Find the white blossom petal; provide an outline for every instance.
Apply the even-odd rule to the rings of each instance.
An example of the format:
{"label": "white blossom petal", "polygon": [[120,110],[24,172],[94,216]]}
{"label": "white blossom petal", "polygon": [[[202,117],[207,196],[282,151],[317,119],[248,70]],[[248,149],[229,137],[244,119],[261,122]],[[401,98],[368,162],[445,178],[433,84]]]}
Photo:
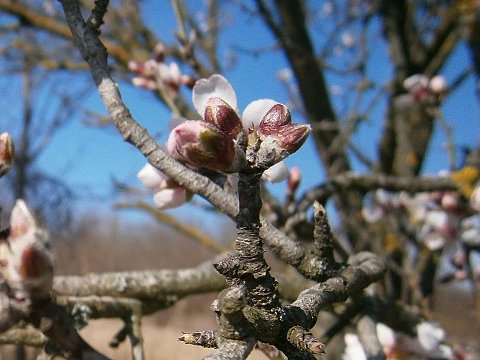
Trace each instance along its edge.
{"label": "white blossom petal", "polygon": [[442,76],[440,75],[436,75],[430,79],[429,86],[430,90],[435,93],[439,94],[447,90],[448,86],[447,85],[446,79]]}
{"label": "white blossom petal", "polygon": [[243,112],[241,119],[244,129],[247,129],[251,127],[258,127],[265,114],[275,105],[279,103],[271,99],[260,99],[251,102],[247,106]]}
{"label": "white blossom petal", "polygon": [[272,183],[275,183],[280,182],[286,180],[289,176],[289,172],[288,168],[282,160],[271,167],[264,171],[262,178]]}
{"label": "white blossom petal", "polygon": [[386,325],[382,323],[377,323],[376,325],[376,329],[377,337],[381,345],[385,348],[392,348],[395,346],[396,342],[396,337],[395,333],[391,328]]}
{"label": "white blossom petal", "polygon": [[205,110],[208,100],[212,97],[218,97],[224,101],[237,111],[237,101],[235,91],[231,85],[222,75],[215,74],[206,79],[201,79],[196,82],[193,88],[192,96],[192,100],[195,108],[202,118],[204,117]]}
{"label": "white blossom petal", "polygon": [[382,209],[378,206],[371,204],[364,206],[361,211],[362,215],[366,222],[371,223],[375,223],[379,221],[384,218],[384,213]]}
{"label": "white blossom petal", "polygon": [[342,360],[366,360],[367,357],[357,335],[350,333],[344,334],[345,347],[344,352],[342,355]]}
{"label": "white blossom petal", "polygon": [[477,185],[474,190],[470,198],[470,205],[475,211],[480,212],[480,185]]}
{"label": "white blossom petal", "polygon": [[422,74],[416,74],[411,76],[404,80],[403,84],[404,88],[408,91],[413,90],[413,89],[418,87],[425,88],[429,85],[429,78]]}
{"label": "white blossom petal", "polygon": [[159,209],[167,209],[177,207],[183,204],[187,201],[187,192],[185,188],[179,186],[175,188],[163,189],[154,193],[153,198],[156,205]]}
{"label": "white blossom petal", "polygon": [[445,337],[445,333],[443,329],[439,326],[435,324],[428,322],[423,322],[416,326],[417,332],[417,337],[418,341],[424,350],[430,352],[436,350]]}
{"label": "white blossom petal", "polygon": [[137,177],[147,189],[155,190],[158,189],[165,188],[167,185],[168,176],[154,167],[149,163],[148,163],[138,172]]}
{"label": "white blossom petal", "polygon": [[172,82],[176,83],[176,84],[180,83],[181,72],[180,71],[179,67],[176,62],[171,62],[173,63],[170,63],[169,69]]}

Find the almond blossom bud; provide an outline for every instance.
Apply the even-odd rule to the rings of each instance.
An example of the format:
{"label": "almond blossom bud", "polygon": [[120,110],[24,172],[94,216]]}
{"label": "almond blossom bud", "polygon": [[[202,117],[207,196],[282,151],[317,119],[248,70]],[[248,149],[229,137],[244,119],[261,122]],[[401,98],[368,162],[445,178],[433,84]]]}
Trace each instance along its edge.
{"label": "almond blossom bud", "polygon": [[430,79],[429,86],[430,89],[433,93],[438,94],[442,94],[446,92],[448,87],[446,81],[444,77],[440,75],[436,75]]}
{"label": "almond blossom bud", "polygon": [[150,90],[155,90],[157,87],[157,85],[155,81],[154,80],[143,77],[134,77],[132,80],[132,84],[137,87],[144,88]]}
{"label": "almond blossom bud", "polygon": [[0,177],[6,174],[10,169],[14,161],[14,145],[12,139],[8,133],[4,132],[4,133],[0,134]]}
{"label": "almond blossom bud", "polygon": [[301,171],[299,167],[295,166],[290,169],[287,188],[288,192],[292,194],[295,193],[301,181]]}
{"label": "almond blossom bud", "polygon": [[279,146],[289,154],[291,154],[298,150],[305,141],[311,131],[311,127],[309,125],[295,124],[291,124],[291,116],[287,107],[282,104],[276,104],[271,107],[261,120],[259,126],[259,134],[273,137],[277,142]]}
{"label": "almond blossom bud", "polygon": [[184,74],[180,76],[180,83],[185,86],[191,89],[193,88],[195,84],[198,79],[196,77],[189,75],[184,75]]}
{"label": "almond blossom bud", "polygon": [[262,177],[262,179],[266,180],[272,183],[277,183],[283,181],[287,179],[289,175],[289,171],[288,168],[283,161],[280,161],[263,172]]}
{"label": "almond blossom bud", "polygon": [[298,124],[290,124],[285,126],[280,127],[275,135],[270,135],[276,138],[281,148],[285,149],[288,154],[291,154],[297,151],[303,144],[306,140],[311,131],[310,125]]}
{"label": "almond blossom bud", "polygon": [[291,117],[290,113],[288,109],[285,105],[281,104],[276,104],[268,111],[262,119],[259,125],[259,129],[262,134],[266,135],[270,135],[276,132],[280,128],[278,127],[284,126],[291,123]]}
{"label": "almond blossom bud", "polygon": [[129,70],[136,73],[142,73],[144,68],[143,63],[137,62],[138,61],[129,60],[127,65]]}
{"label": "almond blossom bud", "polygon": [[171,131],[167,144],[167,149],[173,157],[179,160],[183,160],[196,167],[214,170],[224,170],[230,167],[233,163],[235,155],[234,145],[234,141],[213,125],[204,121],[197,120],[195,121],[187,121],[179,125]]}
{"label": "almond blossom bud", "polygon": [[408,91],[414,91],[415,89],[428,87],[429,83],[429,78],[422,74],[415,74],[405,79],[403,83],[404,88]]}
{"label": "almond blossom bud", "polygon": [[192,199],[193,194],[185,188],[177,183],[165,174],[152,166],[151,164],[147,163],[137,174],[138,178],[146,188],[153,190],[153,198],[156,205],[159,209],[167,209],[177,207]]}
{"label": "almond blossom bud", "polygon": [[208,100],[205,112],[204,120],[209,123],[215,126],[228,136],[232,138],[236,138],[238,134],[242,131],[243,127],[239,117],[235,111],[231,106],[221,99],[217,97],[213,97]]}
{"label": "almond blossom bud", "polygon": [[54,263],[53,256],[50,249],[48,236],[42,229],[38,228],[32,214],[23,200],[17,200],[16,204],[12,211],[10,225],[10,235],[8,239],[10,246],[10,254],[8,258],[8,276],[7,280],[9,284],[16,292],[16,297],[24,297],[40,299],[48,296],[52,284]]}

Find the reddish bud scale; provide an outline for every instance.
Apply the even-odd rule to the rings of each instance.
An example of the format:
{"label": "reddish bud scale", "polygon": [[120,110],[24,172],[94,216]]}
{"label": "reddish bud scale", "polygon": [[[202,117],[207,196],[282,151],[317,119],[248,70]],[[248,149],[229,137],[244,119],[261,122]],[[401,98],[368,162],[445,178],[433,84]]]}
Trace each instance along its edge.
{"label": "reddish bud scale", "polygon": [[259,128],[260,132],[265,135],[269,135],[273,134],[277,132],[279,128],[287,125],[291,123],[291,117],[290,113],[288,109],[285,105],[280,104],[276,104],[268,111],[262,119],[260,123]]}
{"label": "reddish bud scale", "polygon": [[290,154],[296,152],[303,144],[306,140],[311,131],[310,125],[296,124],[288,124],[277,129],[276,133],[271,135],[277,139],[280,146],[286,150]]}
{"label": "reddish bud scale", "polygon": [[182,160],[196,167],[214,170],[223,170],[229,167],[233,163],[234,157],[234,142],[232,138],[227,136],[214,125],[203,121],[192,121],[183,123],[172,130],[167,146],[171,155],[180,160]]}
{"label": "reddish bud scale", "polygon": [[241,132],[243,128],[240,119],[234,109],[228,104],[221,99],[215,97],[208,100],[207,106],[205,110],[205,114],[204,118],[206,122],[211,124],[215,126],[225,134],[229,137],[234,138]]}
{"label": "reddish bud scale", "polygon": [[44,252],[38,250],[31,245],[22,251],[21,258],[20,266],[18,270],[21,276],[26,279],[32,279],[39,278],[53,271],[52,263],[50,259],[48,258]]}

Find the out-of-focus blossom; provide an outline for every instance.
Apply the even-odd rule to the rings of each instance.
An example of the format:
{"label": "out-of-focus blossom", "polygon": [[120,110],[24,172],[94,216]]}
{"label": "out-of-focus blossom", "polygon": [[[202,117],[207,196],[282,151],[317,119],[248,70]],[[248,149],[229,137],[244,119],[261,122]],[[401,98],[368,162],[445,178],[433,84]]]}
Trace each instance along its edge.
{"label": "out-of-focus blossom", "polygon": [[263,172],[262,177],[263,179],[273,183],[280,182],[285,180],[289,178],[289,173],[290,175],[288,168],[285,164],[284,162],[279,162],[274,165]]}
{"label": "out-of-focus blossom", "polygon": [[136,77],[132,78],[132,84],[137,87],[143,88],[149,90],[155,90],[157,87],[157,85],[155,81],[151,79],[143,77]]}
{"label": "out-of-focus blossom", "polygon": [[344,47],[349,48],[353,47],[355,45],[356,41],[356,39],[354,35],[350,32],[346,32],[341,35],[341,42]]}
{"label": "out-of-focus blossom", "polygon": [[161,209],[167,209],[177,207],[183,204],[191,199],[192,195],[187,189],[175,182],[162,172],[152,166],[151,164],[147,163],[139,172],[137,176],[144,186],[149,189],[152,190],[154,201],[157,207]]}
{"label": "out-of-focus blossom", "polygon": [[425,75],[419,74],[415,74],[405,79],[403,83],[404,88],[408,91],[414,91],[418,89],[423,89],[427,88],[429,83],[429,79]]}
{"label": "out-of-focus blossom", "polygon": [[416,102],[425,103],[433,103],[439,101],[443,99],[447,91],[448,87],[446,81],[444,77],[440,75],[435,76],[430,79],[426,76],[422,74],[416,74],[411,76],[404,80],[403,86],[413,98]]}
{"label": "out-of-focus blossom", "polygon": [[[376,335],[379,342],[382,347],[386,360],[412,360],[451,359],[453,352],[451,348],[443,343],[444,337],[444,330],[433,323],[423,322],[416,326],[417,335],[415,338],[407,335],[404,333],[395,331],[388,326],[382,323],[378,323],[376,327]],[[353,334],[346,334],[344,338],[346,346],[342,358],[343,360],[366,359],[365,353],[357,335]]]}
{"label": "out-of-focus blossom", "polygon": [[433,251],[443,248],[448,241],[453,239],[457,233],[458,225],[458,218],[442,210],[432,210],[427,213],[424,221],[418,232],[418,237],[427,247],[429,249]]}
{"label": "out-of-focus blossom", "polygon": [[441,207],[447,211],[452,212],[457,212],[461,210],[464,204],[462,200],[460,195],[456,192],[446,192],[441,195],[440,203]]}
{"label": "out-of-focus blossom", "polygon": [[331,1],[325,1],[322,6],[321,10],[320,10],[322,18],[323,17],[328,17],[332,14],[334,10],[334,6]]}
{"label": "out-of-focus blossom", "polygon": [[301,171],[299,167],[295,166],[290,169],[289,174],[287,188],[288,193],[293,194],[295,193],[301,181]]}
{"label": "out-of-focus blossom", "polygon": [[435,75],[437,76],[432,77],[429,82],[429,87],[431,91],[435,94],[440,95],[444,94],[447,91],[448,87],[446,80],[443,76],[439,75]]}
{"label": "out-of-focus blossom", "polygon": [[476,247],[480,245],[480,215],[476,215],[472,216],[466,218],[461,221],[461,230],[460,238],[463,243],[467,245]]}
{"label": "out-of-focus blossom", "polygon": [[339,96],[343,94],[344,93],[343,88],[339,85],[332,85],[331,87],[330,85],[330,90],[331,94],[335,96]]}
{"label": "out-of-focus blossom", "polygon": [[285,82],[289,82],[291,81],[293,76],[292,72],[290,68],[286,68],[279,70],[277,73],[277,78],[281,81]]}
{"label": "out-of-focus blossom", "polygon": [[344,351],[342,355],[342,360],[367,360],[367,357],[360,341],[357,335],[352,333],[347,333],[344,337],[345,346]]}
{"label": "out-of-focus blossom", "polygon": [[422,355],[437,359],[449,359],[452,357],[453,353],[452,349],[448,346],[442,343],[445,339],[445,333],[443,329],[437,324],[430,322],[423,321],[416,326],[418,343],[420,344],[422,351]]}
{"label": "out-of-focus blossom", "polygon": [[15,296],[21,298],[34,299],[42,299],[48,296],[52,284],[54,264],[54,259],[50,247],[48,234],[38,227],[34,219],[32,214],[23,200],[17,200],[11,214],[10,225],[10,234],[8,240],[10,247],[10,253],[8,257],[7,281],[15,292]]}
{"label": "out-of-focus blossom", "polygon": [[480,212],[480,185],[477,185],[474,189],[471,196],[469,201],[470,205],[475,211]]}
{"label": "out-of-focus blossom", "polygon": [[164,89],[164,90],[168,91],[169,96],[173,98],[177,96],[180,86],[192,87],[195,81],[191,76],[181,74],[178,64],[174,62],[168,64],[164,62],[164,48],[162,44],[157,44],[159,45],[155,48],[154,59],[150,59],[144,62],[130,61],[128,63],[128,68],[138,76],[133,77],[132,81],[133,85],[150,90]]}
{"label": "out-of-focus blossom", "polygon": [[0,178],[4,175],[10,170],[12,165],[14,161],[14,146],[13,141],[9,133],[5,132],[0,135]]}

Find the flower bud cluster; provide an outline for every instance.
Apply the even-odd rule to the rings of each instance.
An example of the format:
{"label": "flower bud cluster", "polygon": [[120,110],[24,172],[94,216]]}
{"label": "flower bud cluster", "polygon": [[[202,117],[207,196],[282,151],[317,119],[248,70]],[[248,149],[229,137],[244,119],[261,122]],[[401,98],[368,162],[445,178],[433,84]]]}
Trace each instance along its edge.
{"label": "flower bud cluster", "polygon": [[[264,179],[275,182],[287,179],[289,174],[288,170],[281,160],[299,149],[310,133],[310,125],[292,124],[290,112],[286,106],[269,99],[257,100],[248,105],[241,117],[238,113],[236,95],[230,83],[221,75],[214,75],[209,78],[198,80],[193,89],[192,97],[194,105],[200,116],[200,120],[174,119],[177,123],[170,133],[167,143],[167,150],[170,155],[179,161],[195,168],[212,170],[232,175],[247,166],[264,171]],[[137,175],[146,187],[154,191],[157,205],[161,208],[177,206],[182,202],[177,199],[187,200],[190,196],[184,191],[181,196],[179,192],[182,187],[164,179],[165,175],[148,165]],[[166,189],[177,192],[175,199],[166,196]],[[165,201],[157,201],[163,197],[159,194],[165,194]]]}
{"label": "flower bud cluster", "polygon": [[405,79],[403,85],[404,87],[416,102],[427,104],[434,104],[444,99],[448,91],[448,86],[444,76],[439,75],[429,78],[422,74],[416,74]]}
{"label": "flower bud cluster", "polygon": [[[463,280],[467,278],[467,269],[473,269],[472,273],[476,280],[480,280],[480,213],[476,206],[475,200],[465,198],[458,192],[453,191],[420,193],[413,195],[405,193],[391,193],[384,190],[378,190],[367,198],[362,213],[365,220],[371,224],[382,225],[386,228],[391,227],[392,221],[397,223],[410,234],[414,235],[413,240],[420,246],[432,251],[441,251],[450,243],[458,248],[457,255],[449,261],[452,268],[440,277],[440,281]],[[386,244],[387,248],[393,244]]]}
{"label": "flower bud cluster", "polygon": [[193,102],[203,120],[186,121],[173,129],[168,140],[168,151],[176,158],[198,168],[203,168],[230,173],[236,172],[246,165],[266,170],[279,162],[289,155],[298,150],[305,141],[311,130],[309,125],[291,123],[291,117],[288,108],[284,105],[268,99],[257,100],[248,105],[241,117],[237,113],[235,92],[226,79],[219,75],[214,75],[208,79],[201,79],[193,88]]}
{"label": "flower bud cluster", "polygon": [[[441,327],[433,323],[424,321],[418,324],[415,329],[416,336],[411,336],[399,331],[397,331],[382,323],[377,323],[376,328],[376,336],[382,348],[386,360],[407,359],[427,360],[430,359],[452,359],[454,355],[452,348],[444,343],[445,339],[445,332]],[[344,335],[345,347],[342,360],[358,360],[367,359],[365,351],[357,335],[352,333],[348,333]]]}
{"label": "flower bud cluster", "polygon": [[150,90],[157,90],[161,88],[167,90],[171,98],[175,98],[178,94],[179,90],[181,86],[186,86],[191,88],[194,84],[195,80],[192,76],[182,74],[177,63],[173,62],[168,64],[164,62],[165,58],[165,53],[163,45],[159,44],[155,50],[154,58],[143,62],[138,62],[132,60],[128,62],[128,69],[136,74],[132,79],[133,85]]}

